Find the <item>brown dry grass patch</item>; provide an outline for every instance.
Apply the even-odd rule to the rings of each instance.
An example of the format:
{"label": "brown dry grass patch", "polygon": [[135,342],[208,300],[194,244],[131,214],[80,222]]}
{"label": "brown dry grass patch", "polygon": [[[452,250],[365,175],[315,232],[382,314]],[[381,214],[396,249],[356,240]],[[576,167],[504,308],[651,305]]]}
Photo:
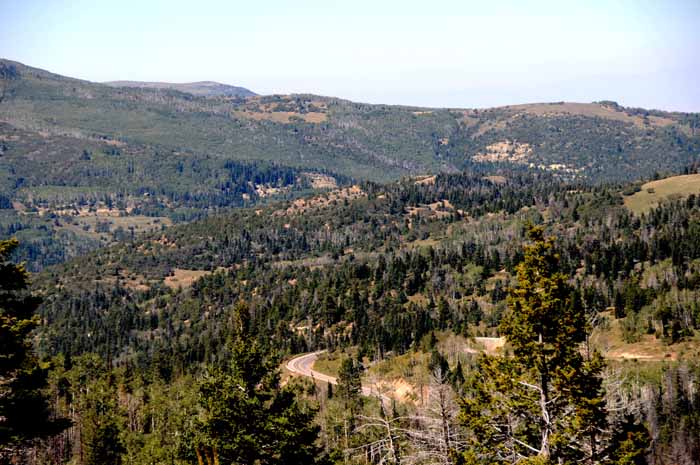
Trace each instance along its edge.
{"label": "brown dry grass patch", "polygon": [[648,116],[645,121],[644,117],[637,115],[631,115],[607,105],[591,103],[585,103],[566,102],[562,103],[541,103],[507,106],[506,108],[519,112],[540,116],[569,115],[577,115],[589,117],[597,117],[630,123],[640,127],[645,127],[649,126],[660,127],[675,124],[675,120],[656,116]]}
{"label": "brown dry grass patch", "polygon": [[662,201],[674,198],[674,197],[683,198],[691,194],[700,195],[700,174],[692,174],[672,177],[646,183],[641,186],[641,190],[630,196],[624,197],[624,204],[629,210],[638,215],[646,212],[659,205]]}
{"label": "brown dry grass patch", "polygon": [[175,268],[171,276],[166,277],[164,280],[165,285],[172,289],[183,288],[189,287],[196,281],[202,277],[211,274],[211,271],[199,270],[191,270]]}

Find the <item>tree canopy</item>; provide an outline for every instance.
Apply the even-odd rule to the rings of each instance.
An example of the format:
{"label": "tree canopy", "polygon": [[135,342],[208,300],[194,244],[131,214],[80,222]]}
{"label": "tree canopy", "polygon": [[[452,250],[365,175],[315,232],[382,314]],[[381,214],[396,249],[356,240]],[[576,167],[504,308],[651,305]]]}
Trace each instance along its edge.
{"label": "tree canopy", "polygon": [[[517,285],[509,291],[509,311],[499,327],[511,350],[504,356],[482,356],[469,381],[468,394],[463,401],[461,416],[463,423],[471,431],[470,446],[463,456],[468,463],[599,463],[612,460],[610,452],[618,448],[610,434],[602,384],[603,358],[596,352],[588,353],[584,345],[588,328],[585,311],[575,292],[569,286],[567,276],[559,271],[559,258],[553,238],[545,238],[542,227],[531,227],[528,234],[532,243],[524,248],[524,259],[517,267]],[[637,443],[627,443],[628,458],[642,456],[645,448]]]}
{"label": "tree canopy", "polygon": [[29,335],[38,323],[38,318],[34,314],[41,301],[38,297],[27,292],[30,277],[23,266],[9,262],[12,251],[18,246],[18,242],[13,239],[0,242],[0,460],[5,459],[13,454],[17,448],[34,440],[56,434],[67,426],[67,420],[52,418],[48,402],[43,390],[47,383],[47,367],[41,365],[33,351]]}
{"label": "tree canopy", "polygon": [[247,306],[240,304],[235,308],[236,333],[230,347],[230,362],[222,367],[212,367],[199,386],[201,415],[192,432],[194,452],[199,463],[216,464],[267,465],[304,464],[322,463],[322,454],[316,443],[319,428],[313,422],[315,412],[311,409],[302,410],[293,392],[279,386],[279,374],[270,355],[257,340],[250,337],[247,327]]}

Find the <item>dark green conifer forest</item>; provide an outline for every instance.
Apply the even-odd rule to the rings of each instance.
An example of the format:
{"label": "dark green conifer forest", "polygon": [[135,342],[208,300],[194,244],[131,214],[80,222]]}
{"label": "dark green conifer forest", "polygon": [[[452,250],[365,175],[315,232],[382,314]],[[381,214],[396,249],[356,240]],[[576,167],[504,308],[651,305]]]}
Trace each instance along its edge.
{"label": "dark green conifer forest", "polygon": [[[542,175],[511,174],[495,181],[476,174],[439,175],[428,184],[410,178],[390,184],[366,183],[297,200],[232,211],[134,238],[34,274],[30,294],[25,271],[9,262],[13,242],[5,242],[3,321],[17,321],[5,352],[17,354],[6,371],[19,380],[31,374],[33,381],[4,383],[5,399],[31,397],[33,409],[43,403],[47,427],[32,420],[30,432],[5,413],[3,449],[9,463],[200,463],[204,464],[323,463],[651,463],[695,463],[700,454],[697,406],[700,249],[700,202],[695,195],[673,198],[638,215],[625,205],[624,185],[593,186]],[[285,362],[299,355],[317,351],[313,369],[333,380],[291,372]]]}
{"label": "dark green conifer forest", "polygon": [[274,464],[411,465],[523,464],[688,465],[700,463],[700,117],[696,114],[627,108],[610,101],[587,104],[555,103],[484,109],[434,109],[364,104],[318,96],[194,95],[181,90],[110,86],[71,79],[4,59],[0,62],[0,464],[57,465],[270,465]]}

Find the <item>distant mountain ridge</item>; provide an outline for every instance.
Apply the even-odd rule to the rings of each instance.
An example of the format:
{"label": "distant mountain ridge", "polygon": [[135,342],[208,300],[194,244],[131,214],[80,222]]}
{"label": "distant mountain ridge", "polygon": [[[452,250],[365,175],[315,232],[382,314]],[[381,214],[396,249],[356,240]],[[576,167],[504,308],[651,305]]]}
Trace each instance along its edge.
{"label": "distant mountain ridge", "polygon": [[197,96],[212,97],[239,97],[244,98],[259,95],[254,92],[244,87],[234,86],[212,81],[205,81],[186,83],[152,82],[119,80],[115,81],[104,82],[103,84],[113,87],[122,87],[152,89],[169,89],[192,94]]}
{"label": "distant mountain ridge", "polygon": [[[19,227],[27,245],[23,259],[36,264],[57,263],[113,239],[172,222],[188,221],[221,209],[294,196],[305,189],[319,188],[319,184],[347,184],[363,181],[391,182],[407,176],[459,173],[502,179],[544,171],[559,179],[597,184],[650,178],[656,173],[677,173],[700,161],[700,114],[627,108],[610,101],[594,103],[555,102],[484,109],[434,108],[369,104],[309,94],[251,96],[246,98],[223,96],[204,96],[172,90],[112,86],[70,78],[0,58],[0,238],[15,235]],[[53,221],[52,214],[68,220]]]}
{"label": "distant mountain ridge", "polygon": [[[177,85],[190,93],[157,91],[152,88],[173,88],[176,84],[117,81],[107,85],[65,77],[15,62],[0,59],[0,120],[8,126],[0,131],[6,161],[18,156],[8,169],[5,190],[24,189],[37,171],[36,162],[56,162],[55,148],[46,136],[69,136],[76,139],[62,144],[79,155],[66,154],[66,160],[93,175],[115,174],[94,161],[80,159],[85,139],[125,145],[140,153],[133,161],[161,164],[158,170],[149,172],[159,190],[164,184],[164,173],[176,170],[189,180],[173,158],[159,155],[166,152],[188,154],[188,163],[205,163],[223,166],[227,161],[252,162],[263,161],[306,170],[332,172],[360,180],[393,180],[409,175],[464,171],[480,172],[545,170],[567,178],[577,178],[590,182],[634,180],[657,173],[675,173],[700,159],[700,113],[685,113],[622,107],[611,100],[594,103],[551,102],[480,109],[456,108],[433,108],[359,103],[332,97],[306,94],[250,96],[238,98],[220,94],[236,87],[207,82]],[[70,189],[62,178],[57,187],[64,192]],[[15,129],[29,131],[19,142]],[[31,156],[21,146],[23,142],[33,146]],[[56,173],[73,176],[76,167]],[[110,158],[110,169],[119,160]],[[195,166],[196,174],[208,172]]]}

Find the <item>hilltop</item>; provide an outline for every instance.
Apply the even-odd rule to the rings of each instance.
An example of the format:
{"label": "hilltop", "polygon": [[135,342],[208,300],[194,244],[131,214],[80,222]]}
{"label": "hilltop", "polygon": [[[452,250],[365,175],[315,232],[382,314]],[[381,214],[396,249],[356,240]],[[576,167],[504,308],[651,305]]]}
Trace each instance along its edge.
{"label": "hilltop", "polygon": [[26,259],[33,270],[143,231],[163,228],[170,222],[188,221],[221,209],[294,196],[309,190],[367,180],[386,183],[407,176],[462,172],[500,177],[526,173],[550,173],[555,179],[581,182],[588,185],[650,178],[655,173],[675,173],[697,161],[700,151],[700,115],[621,107],[613,102],[527,104],[488,109],[425,108],[366,104],[317,95],[203,96],[171,89],[112,86],[70,78],[8,60],[0,62],[0,236],[21,235],[24,243],[17,258]]}
{"label": "hilltop", "polygon": [[206,81],[187,83],[152,82],[132,81],[111,81],[102,83],[113,87],[123,87],[153,89],[167,89],[174,90],[198,96],[209,97],[221,96],[224,97],[238,97],[243,98],[258,95],[246,88],[210,81]]}
{"label": "hilltop", "polygon": [[543,103],[487,109],[439,109],[367,104],[314,95],[277,95],[242,98],[223,96],[203,97],[177,91],[136,87],[116,87],[63,77],[14,62],[2,60],[0,118],[12,127],[55,134],[70,134],[79,138],[102,137],[125,143],[156,145],[223,159],[272,161],[291,166],[329,170],[359,179],[387,180],[413,174],[485,169],[497,165],[519,170],[537,169],[596,182],[607,180],[632,180],[659,172],[677,171],[696,159],[700,150],[700,115],[621,107],[613,102],[585,103]]}

